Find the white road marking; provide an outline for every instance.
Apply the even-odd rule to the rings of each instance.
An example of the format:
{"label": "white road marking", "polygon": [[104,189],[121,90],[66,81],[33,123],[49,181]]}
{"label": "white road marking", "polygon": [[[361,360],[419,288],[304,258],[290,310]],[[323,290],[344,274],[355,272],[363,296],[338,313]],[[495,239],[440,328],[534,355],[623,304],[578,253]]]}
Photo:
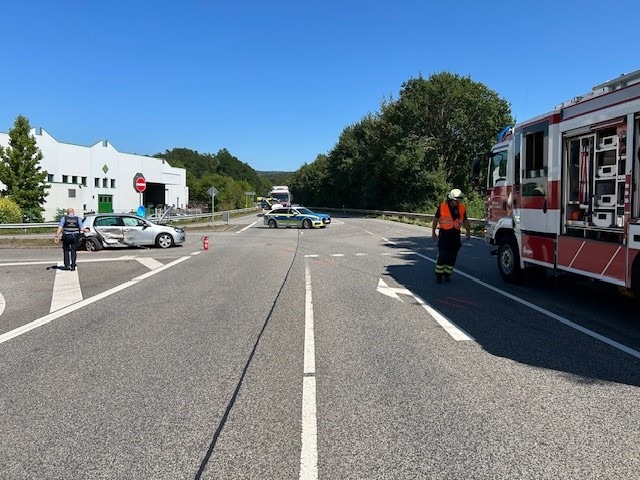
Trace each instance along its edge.
{"label": "white road marking", "polygon": [[[3,343],[46,324],[56,319],[89,305],[136,284],[142,280],[174,266],[190,258],[191,257],[181,257],[163,266],[115,287],[92,297],[62,308],[29,323],[10,331],[0,335],[0,343]],[[63,272],[66,273],[74,273],[72,272]]]}
{"label": "white road marking", "polygon": [[0,292],[0,314],[1,316],[4,311],[6,306],[6,302],[3,295]]}
{"label": "white road marking", "polygon": [[395,291],[397,289],[389,287],[380,277],[378,284],[377,289],[378,292],[402,302],[402,301]]}
{"label": "white road marking", "polygon": [[342,254],[330,254],[331,257],[343,257],[346,255]]}
{"label": "white road marking", "polygon": [[51,300],[50,309],[50,313],[83,300],[79,279],[78,271],[60,270],[63,264],[59,262],[54,281],[53,290]]}
{"label": "white road marking", "polygon": [[135,260],[151,270],[153,270],[162,266],[163,264],[153,258],[149,257],[137,257]]}
{"label": "white road marking", "polygon": [[259,222],[259,220],[256,221],[248,225],[240,230],[234,233],[237,233],[235,234],[243,232],[248,229],[255,225],[255,224]]}
{"label": "white road marking", "polygon": [[[527,307],[551,318],[567,326],[617,349],[637,358],[640,358],[640,352],[630,348],[622,344],[581,326],[561,316],[500,289],[484,282],[479,279],[461,271],[454,269],[457,274],[470,280],[475,283],[484,287],[498,294],[508,298]],[[435,264],[436,261],[427,256],[416,252],[416,255]]]}
{"label": "white road marking", "polygon": [[314,327],[311,277],[309,263],[305,259],[305,324],[303,393],[302,398],[302,417],[301,422],[302,426],[301,439],[300,468],[299,479],[304,480],[314,480],[318,478],[317,434],[316,399],[315,353]]}
{"label": "white road marking", "polygon": [[418,295],[406,288],[390,287],[381,279],[379,279],[377,290],[381,293],[396,299],[402,301],[398,294],[402,294],[410,296],[414,298],[436,321],[455,341],[466,341],[475,340],[471,336],[448,319],[448,318],[432,307]]}

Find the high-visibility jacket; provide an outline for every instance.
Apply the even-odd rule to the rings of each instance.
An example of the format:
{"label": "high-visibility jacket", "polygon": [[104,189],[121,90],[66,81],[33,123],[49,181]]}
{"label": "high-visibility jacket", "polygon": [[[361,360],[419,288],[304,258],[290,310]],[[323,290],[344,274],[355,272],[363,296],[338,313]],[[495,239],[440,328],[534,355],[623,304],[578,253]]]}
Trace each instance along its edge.
{"label": "high-visibility jacket", "polygon": [[454,220],[450,211],[449,207],[448,202],[444,201],[440,206],[439,228],[445,230],[454,229],[460,230],[462,222],[465,217],[465,207],[462,203],[458,205],[459,217]]}

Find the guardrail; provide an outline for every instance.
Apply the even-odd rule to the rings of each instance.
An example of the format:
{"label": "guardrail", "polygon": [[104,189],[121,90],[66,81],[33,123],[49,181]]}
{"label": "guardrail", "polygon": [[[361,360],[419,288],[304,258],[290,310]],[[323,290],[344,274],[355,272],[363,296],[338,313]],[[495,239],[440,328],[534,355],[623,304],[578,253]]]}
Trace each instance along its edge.
{"label": "guardrail", "polygon": [[[392,216],[422,220],[426,222],[432,222],[435,217],[433,214],[428,214],[394,211],[357,209],[337,208],[309,207],[309,210],[321,212],[335,212],[347,214],[384,216]],[[483,227],[487,222],[483,219],[469,218],[468,219],[472,227]]]}
{"label": "guardrail", "polygon": [[[310,207],[311,210],[342,213],[345,214],[364,215],[387,216],[393,216],[414,219],[419,219],[428,222],[433,221],[435,215],[408,212],[376,210],[315,207]],[[213,217],[211,213],[174,215],[164,217],[163,222],[173,222],[202,219],[210,219],[215,222],[217,217],[220,221],[227,220],[232,214],[245,213],[258,210],[255,208],[246,208],[224,211],[214,212]],[[35,228],[56,228],[59,222],[46,222],[44,223],[0,224],[0,229],[22,229],[26,231]],[[485,219],[479,219],[469,218],[472,227],[480,227],[485,225]],[[160,218],[152,216],[147,218],[151,221],[155,221]]]}
{"label": "guardrail", "polygon": [[[174,215],[168,215],[163,218],[163,222],[175,222],[188,220],[207,219],[214,221],[218,220],[219,221],[224,220],[235,214],[248,212],[257,210],[257,208],[253,207],[251,208],[247,208],[223,211],[211,213]],[[55,228],[60,224],[57,222],[44,222],[42,223],[22,223],[0,224],[0,229],[6,229],[25,230],[25,231],[37,228]],[[153,222],[161,218],[157,216],[148,216],[147,219]]]}

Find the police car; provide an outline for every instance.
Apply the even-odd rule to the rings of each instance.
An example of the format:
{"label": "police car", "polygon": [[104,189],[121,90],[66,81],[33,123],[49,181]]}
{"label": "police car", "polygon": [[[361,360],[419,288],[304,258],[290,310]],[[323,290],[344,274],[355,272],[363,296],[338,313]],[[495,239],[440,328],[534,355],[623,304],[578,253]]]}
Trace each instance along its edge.
{"label": "police car", "polygon": [[288,227],[298,227],[306,229],[313,228],[324,228],[331,223],[331,218],[328,214],[316,213],[304,207],[278,207],[264,214],[264,225],[268,225],[269,228]]}

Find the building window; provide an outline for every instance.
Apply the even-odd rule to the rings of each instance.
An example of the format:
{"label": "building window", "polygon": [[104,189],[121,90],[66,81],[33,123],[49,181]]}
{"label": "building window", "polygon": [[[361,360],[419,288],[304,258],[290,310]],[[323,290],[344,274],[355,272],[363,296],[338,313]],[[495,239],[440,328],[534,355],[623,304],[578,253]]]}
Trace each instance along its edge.
{"label": "building window", "polygon": [[68,175],[63,175],[62,178],[62,183],[68,183]]}
{"label": "building window", "polygon": [[108,186],[108,180],[105,176],[105,178],[103,178],[102,186],[103,188],[107,188]]}
{"label": "building window", "polygon": [[76,196],[76,189],[69,189],[68,192],[68,197],[71,198],[75,198]]}
{"label": "building window", "polygon": [[111,179],[110,184],[111,188],[116,188],[116,181],[115,179]]}
{"label": "building window", "polygon": [[49,183],[53,183],[54,181],[54,175],[52,174],[48,174],[47,177],[47,182]]}
{"label": "building window", "polygon": [[72,182],[70,183],[77,184],[78,182],[78,177],[76,176],[72,176]]}
{"label": "building window", "polygon": [[98,177],[94,178],[94,186],[96,187],[100,187],[100,178],[96,178]]}
{"label": "building window", "polygon": [[81,184],[86,187],[87,185],[87,177],[83,176],[82,178],[81,176]]}

